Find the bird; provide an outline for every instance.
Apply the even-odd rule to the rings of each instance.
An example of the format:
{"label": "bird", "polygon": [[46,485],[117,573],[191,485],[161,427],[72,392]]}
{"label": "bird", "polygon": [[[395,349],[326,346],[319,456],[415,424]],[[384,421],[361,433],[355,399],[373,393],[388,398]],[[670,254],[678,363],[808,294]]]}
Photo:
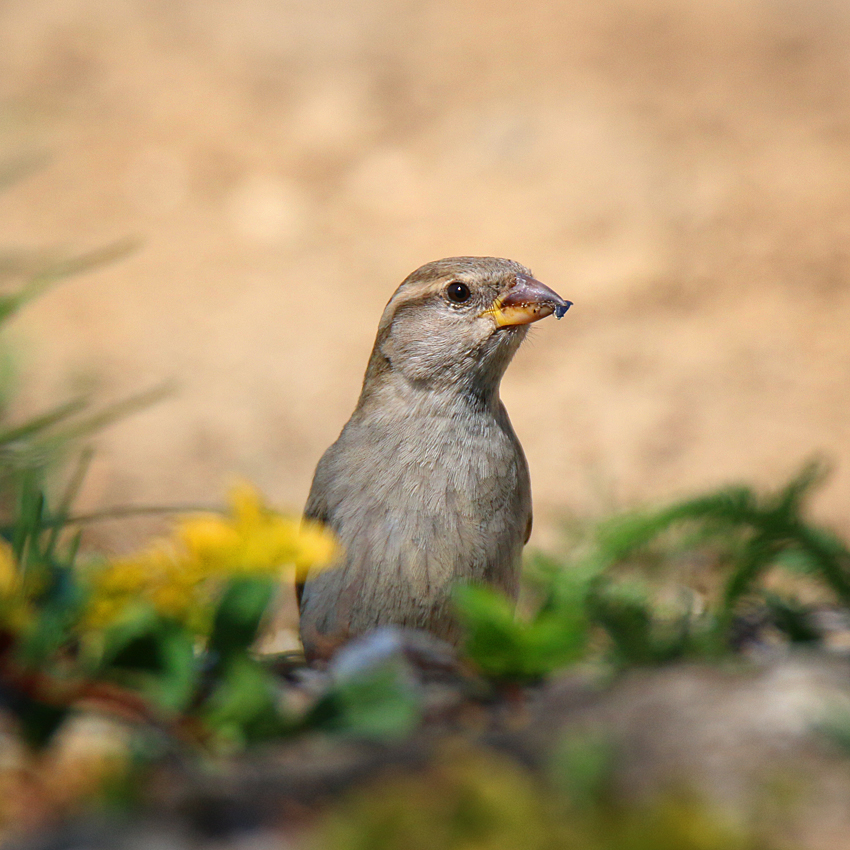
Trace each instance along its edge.
{"label": "bird", "polygon": [[331,568],[300,576],[296,586],[302,643],[307,661],[326,659],[343,643],[381,625],[420,628],[456,646],[462,639],[462,630],[453,612],[451,591],[459,581],[493,586],[515,601],[518,594],[521,554],[533,526],[528,462],[498,393],[502,376],[527,334],[529,324],[553,314],[560,319],[573,304],[534,278],[529,269],[512,260],[489,257],[454,257],[427,263],[410,274],[399,286],[383,310],[356,408],[337,439],[319,459],[304,511],[304,519],[325,525],[337,536],[341,553]]}

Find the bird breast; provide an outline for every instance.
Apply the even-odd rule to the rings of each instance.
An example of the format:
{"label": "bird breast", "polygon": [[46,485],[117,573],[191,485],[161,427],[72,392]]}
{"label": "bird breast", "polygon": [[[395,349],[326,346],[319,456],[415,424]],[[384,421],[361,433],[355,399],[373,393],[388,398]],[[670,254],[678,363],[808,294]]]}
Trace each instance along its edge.
{"label": "bird breast", "polygon": [[[314,505],[337,534],[345,553],[337,567],[307,582],[301,616],[315,619],[321,631],[329,631],[341,616],[348,631],[357,632],[386,621],[433,629],[435,619],[446,619],[450,586],[461,580],[484,581],[516,596],[519,561],[530,510],[530,488],[526,461],[503,406],[453,409],[416,416],[369,415],[368,410],[355,414],[318,465],[307,509]],[[319,611],[316,606],[329,599],[343,600],[344,611]]]}

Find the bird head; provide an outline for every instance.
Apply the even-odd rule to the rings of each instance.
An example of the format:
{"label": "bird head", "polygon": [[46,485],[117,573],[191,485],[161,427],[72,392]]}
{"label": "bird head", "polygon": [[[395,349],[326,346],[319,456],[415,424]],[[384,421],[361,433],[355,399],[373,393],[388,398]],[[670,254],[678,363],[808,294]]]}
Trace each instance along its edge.
{"label": "bird head", "polygon": [[398,377],[424,389],[445,389],[487,396],[498,390],[500,380],[512,357],[527,334],[529,324],[553,314],[560,318],[572,304],[535,279],[527,268],[511,260],[486,257],[461,257],[445,259],[426,264],[407,277],[392,296],[384,311],[364,384],[364,391],[387,375]]}

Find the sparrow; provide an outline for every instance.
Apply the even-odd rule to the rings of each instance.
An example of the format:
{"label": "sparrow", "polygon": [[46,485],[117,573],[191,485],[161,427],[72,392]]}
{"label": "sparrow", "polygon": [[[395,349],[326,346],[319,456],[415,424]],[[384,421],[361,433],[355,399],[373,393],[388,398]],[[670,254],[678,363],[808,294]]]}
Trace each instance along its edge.
{"label": "sparrow", "polygon": [[338,645],[375,627],[390,624],[427,630],[453,644],[463,637],[452,610],[451,590],[458,581],[492,585],[515,601],[518,593],[521,552],[533,525],[528,463],[498,393],[502,376],[528,332],[528,325],[554,313],[560,319],[572,304],[533,277],[529,269],[511,260],[488,257],[455,257],[428,263],[410,274],[391,297],[381,317],[356,408],[338,438],[319,460],[303,515],[326,525],[337,535],[341,553],[332,568],[301,577],[297,587],[301,636],[308,661],[329,656]]}

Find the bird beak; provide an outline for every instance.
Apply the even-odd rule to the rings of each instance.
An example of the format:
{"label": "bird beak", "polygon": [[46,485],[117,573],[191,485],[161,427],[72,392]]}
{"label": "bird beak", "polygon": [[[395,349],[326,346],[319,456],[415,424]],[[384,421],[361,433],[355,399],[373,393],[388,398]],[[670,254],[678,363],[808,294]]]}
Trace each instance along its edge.
{"label": "bird beak", "polygon": [[537,321],[554,313],[560,320],[573,303],[563,299],[547,286],[533,278],[518,274],[515,282],[483,315],[490,315],[498,328],[527,324]]}

